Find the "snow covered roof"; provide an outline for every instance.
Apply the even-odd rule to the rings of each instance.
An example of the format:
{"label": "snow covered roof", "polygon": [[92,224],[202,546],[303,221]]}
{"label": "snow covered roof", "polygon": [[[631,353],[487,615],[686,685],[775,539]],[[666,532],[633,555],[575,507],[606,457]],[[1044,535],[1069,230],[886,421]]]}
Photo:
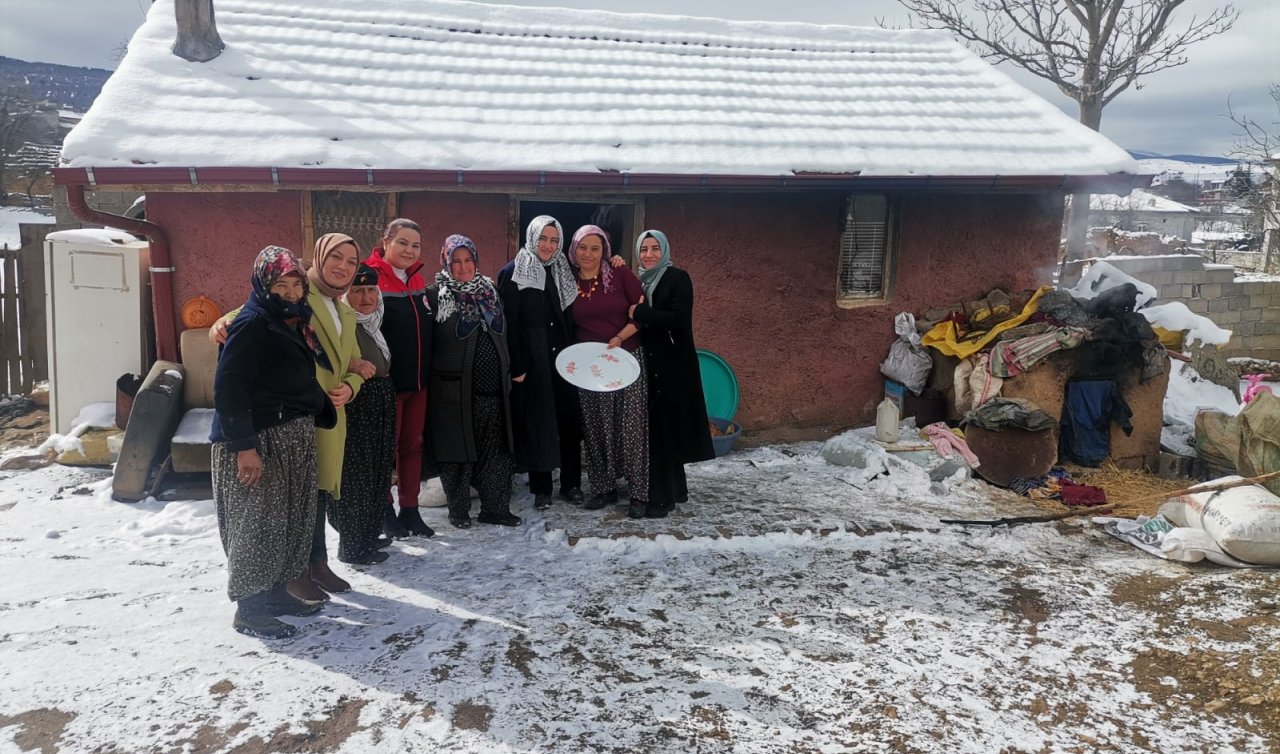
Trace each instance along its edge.
{"label": "snow covered roof", "polygon": [[130,44],[128,54],[82,121],[65,140],[62,163],[68,167],[235,167],[535,171],[776,176],[813,173],[876,176],[1096,176],[1137,172],[1137,162],[1106,138],[1087,129],[942,33],[506,6],[439,0],[217,0],[217,23],[227,50],[209,63],[187,63],[170,52],[176,34],[173,0],[159,0]]}
{"label": "snow covered roof", "polygon": [[1200,211],[1195,207],[1189,206],[1141,189],[1134,189],[1128,196],[1113,194],[1093,194],[1090,198],[1090,210],[1111,212],[1120,211],[1186,213],[1194,213]]}

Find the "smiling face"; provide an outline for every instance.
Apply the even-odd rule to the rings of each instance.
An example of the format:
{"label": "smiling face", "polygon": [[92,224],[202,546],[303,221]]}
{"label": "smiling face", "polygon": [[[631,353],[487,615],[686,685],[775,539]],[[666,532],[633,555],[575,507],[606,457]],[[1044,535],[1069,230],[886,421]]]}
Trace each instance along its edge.
{"label": "smiling face", "polygon": [[465,248],[459,248],[451,255],[449,264],[450,274],[457,281],[463,283],[470,282],[476,275],[476,266],[474,258],[470,250]]}
{"label": "smiling face", "polygon": [[290,273],[279,278],[270,288],[270,292],[277,295],[290,304],[295,304],[302,300],[304,293],[304,285],[301,276],[294,273]]}
{"label": "smiling face", "polygon": [[644,239],[641,243],[639,251],[639,259],[640,267],[646,270],[654,268],[661,260],[662,256],[662,250],[661,245],[657,239],[650,236]]}
{"label": "smiling face", "polygon": [[374,285],[352,286],[347,293],[347,303],[360,314],[365,315],[372,314],[377,308],[380,295],[378,287]]}
{"label": "smiling face", "polygon": [[320,272],[322,280],[335,288],[342,289],[347,287],[354,278],[359,263],[357,249],[353,244],[344,243],[327,252],[323,261]]}
{"label": "smiling face", "polygon": [[407,269],[419,259],[421,252],[421,234],[417,231],[410,228],[398,228],[393,231],[393,235],[383,239],[383,245],[384,257],[389,264],[401,270]]}
{"label": "smiling face", "polygon": [[591,234],[580,239],[575,250],[579,266],[583,272],[593,275],[598,271],[603,257],[604,245],[603,239],[599,235]]}
{"label": "smiling face", "polygon": [[537,238],[536,247],[537,255],[541,261],[546,262],[551,259],[559,248],[560,242],[559,232],[554,224],[548,224],[542,230]]}

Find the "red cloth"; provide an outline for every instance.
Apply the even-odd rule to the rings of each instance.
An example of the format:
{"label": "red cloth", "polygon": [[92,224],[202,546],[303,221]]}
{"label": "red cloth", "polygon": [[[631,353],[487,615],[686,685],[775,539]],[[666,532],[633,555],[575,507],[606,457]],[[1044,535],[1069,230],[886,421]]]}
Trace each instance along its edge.
{"label": "red cloth", "polygon": [[427,407],[427,390],[400,392],[396,395],[396,463],[397,485],[400,508],[417,508],[423,460],[422,456]]}
{"label": "red cloth", "polygon": [[1104,490],[1097,487],[1075,483],[1063,478],[1060,483],[1060,489],[1059,493],[1064,503],[1069,506],[1095,507],[1105,504],[1107,500]]}
{"label": "red cloth", "polygon": [[[606,343],[615,336],[631,321],[628,316],[630,306],[638,303],[645,292],[637,276],[627,267],[612,268],[612,290],[605,292],[602,285],[598,286],[589,299],[580,294],[574,302],[572,310],[575,327],[574,342],[597,342]],[[623,342],[621,346],[630,352],[640,348],[641,342],[637,333]],[[578,286],[581,293],[588,281],[581,281]],[[601,264],[608,264],[607,258]]]}

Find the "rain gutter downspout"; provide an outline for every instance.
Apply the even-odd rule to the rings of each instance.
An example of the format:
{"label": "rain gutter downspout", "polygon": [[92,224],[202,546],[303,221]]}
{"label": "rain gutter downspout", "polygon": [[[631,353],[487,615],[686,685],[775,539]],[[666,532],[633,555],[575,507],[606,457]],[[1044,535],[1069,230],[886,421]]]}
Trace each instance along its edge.
{"label": "rain gutter downspout", "polygon": [[173,299],[173,278],[174,268],[171,261],[170,248],[166,233],[159,225],[147,221],[104,212],[90,207],[87,203],[84,184],[70,184],[66,186],[69,208],[74,216],[86,222],[120,229],[146,237],[150,244],[150,268],[153,295],[152,304],[155,326],[157,356],[159,360],[179,361]]}

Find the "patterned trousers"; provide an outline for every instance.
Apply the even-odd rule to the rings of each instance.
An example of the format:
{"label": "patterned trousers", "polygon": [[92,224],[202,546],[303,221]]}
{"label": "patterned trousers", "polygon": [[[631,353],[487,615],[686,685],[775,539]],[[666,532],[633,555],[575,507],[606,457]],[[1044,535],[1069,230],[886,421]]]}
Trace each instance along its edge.
{"label": "patterned trousers", "polygon": [[343,460],[342,497],[328,506],[329,522],[340,535],[339,559],[348,559],[361,556],[374,546],[374,542],[382,532],[382,517],[390,487],[395,460],[396,396],[390,377],[378,377],[365,382],[356,398],[346,406],[347,428]]}
{"label": "patterned trousers", "polygon": [[317,490],[315,429],[313,417],[303,417],[263,430],[258,434],[260,455],[263,465],[262,477],[254,487],[247,487],[239,481],[237,470],[237,452],[229,449],[226,443],[215,443],[212,448],[212,483],[221,540],[228,560],[228,596],[235,601],[269,590],[277,584],[299,576],[311,553]]}
{"label": "patterned trousers", "polygon": [[472,426],[478,459],[469,463],[440,463],[440,477],[451,514],[469,513],[470,508],[469,487],[475,487],[480,494],[481,512],[499,514],[508,512],[512,490],[513,460],[509,450],[501,396],[472,396]]}
{"label": "patterned trousers", "polygon": [[619,478],[626,477],[630,487],[630,495],[633,500],[649,502],[649,439],[647,393],[647,371],[643,351],[638,349],[631,354],[640,362],[640,376],[634,383],[620,391],[602,392],[579,390],[581,407],[589,493],[592,497],[615,489]]}

